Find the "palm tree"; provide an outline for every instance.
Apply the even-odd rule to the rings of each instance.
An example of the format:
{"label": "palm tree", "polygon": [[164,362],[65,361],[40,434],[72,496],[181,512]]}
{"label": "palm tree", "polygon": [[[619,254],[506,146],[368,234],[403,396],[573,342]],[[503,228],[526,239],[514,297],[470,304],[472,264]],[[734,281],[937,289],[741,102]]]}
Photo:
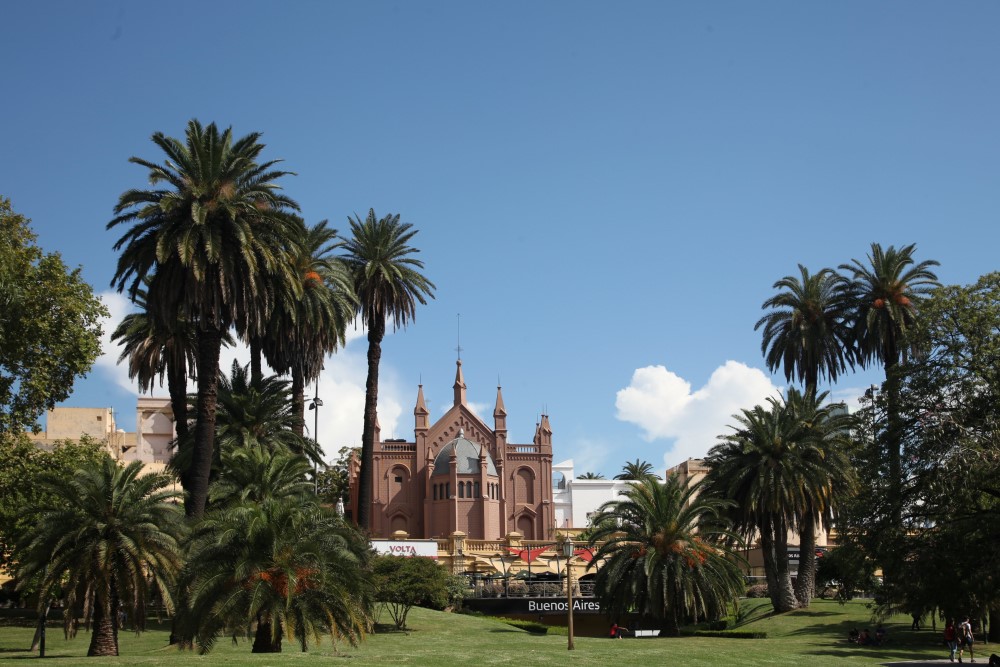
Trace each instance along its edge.
{"label": "palm tree", "polygon": [[[843,288],[852,301],[853,307],[849,320],[854,350],[858,363],[865,367],[877,361],[882,363],[886,377],[886,411],[888,422],[885,440],[889,479],[889,503],[896,528],[901,528],[902,500],[901,430],[897,405],[899,389],[895,369],[911,353],[916,352],[906,338],[917,322],[919,305],[939,284],[931,268],[940,264],[932,259],[916,263],[914,257],[915,243],[898,249],[893,246],[883,249],[879,243],[872,243],[866,265],[856,259],[839,267],[851,276],[843,279]],[[891,571],[886,576],[891,579]]]}
{"label": "palm tree", "polygon": [[[284,449],[317,462],[321,457],[314,442],[298,434],[295,429],[300,419],[295,415],[289,396],[288,383],[275,376],[268,376],[256,383],[251,382],[248,367],[242,367],[234,360],[229,378],[224,376],[220,378],[217,412],[216,452],[220,454],[239,449],[253,448],[273,452]],[[221,458],[216,455],[216,464]]]}
{"label": "palm tree", "polygon": [[[181,315],[169,321],[158,321],[155,314],[147,306],[147,290],[139,289],[132,302],[141,310],[125,316],[112,334],[111,341],[117,341],[123,349],[118,360],[119,364],[127,360],[129,378],[137,380],[141,392],[151,391],[157,377],[161,384],[166,376],[176,434],[177,449],[190,448],[189,437],[187,383],[189,369],[196,368],[197,332],[192,323]],[[180,469],[179,474],[183,487],[187,488],[186,478],[187,469]]]}
{"label": "palm tree", "polygon": [[796,427],[796,438],[804,486],[803,505],[798,509],[799,557],[795,588],[796,597],[800,606],[809,606],[815,588],[816,570],[816,528],[831,529],[837,509],[855,492],[857,480],[847,449],[852,421],[844,406],[826,403],[829,394],[823,393],[817,396],[810,391],[802,393],[791,387],[783,408],[790,413],[789,418]]}
{"label": "palm tree", "polygon": [[279,299],[263,340],[263,350],[270,366],[279,374],[290,373],[292,380],[292,406],[298,421],[295,431],[302,436],[304,423],[304,391],[306,385],[319,377],[325,357],[344,344],[346,328],[357,307],[351,276],[343,260],[331,254],[342,246],[335,229],[329,228],[325,220],[308,228],[301,219],[296,217],[296,236],[295,251],[291,253],[292,273],[300,282],[299,296],[285,293],[286,298]]}
{"label": "palm tree", "polygon": [[775,611],[781,613],[797,608],[797,600],[792,586],[787,557],[788,531],[797,524],[796,512],[805,504],[806,495],[799,466],[795,421],[779,399],[768,398],[769,407],[757,406],[734,416],[738,424],[733,433],[719,437],[723,442],[711,449],[706,459],[709,470],[704,481],[706,494],[735,501],[732,514],[736,529],[749,541],[756,533],[760,539],[769,594]]}
{"label": "palm tree", "polygon": [[807,391],[818,392],[818,380],[825,375],[832,382],[846,369],[850,344],[849,331],[845,324],[849,311],[850,303],[841,287],[841,280],[831,269],[823,269],[814,275],[799,264],[800,277],[787,276],[776,282],[773,287],[784,291],[765,301],[762,307],[770,311],[755,324],[755,330],[764,327],[761,349],[770,371],[782,368],[787,382],[794,376],[803,383]]}
{"label": "palm tree", "polygon": [[601,480],[605,479],[603,473],[585,472],[578,477],[578,479],[587,480]]}
{"label": "palm tree", "polygon": [[637,459],[635,462],[629,462],[624,465],[621,473],[615,476],[614,479],[619,480],[640,480],[646,477],[652,477],[657,480],[662,479],[654,473],[654,468],[651,463]]}
{"label": "palm tree", "polygon": [[588,542],[592,547],[601,544],[588,568],[600,563],[595,582],[595,592],[612,618],[633,611],[650,614],[661,622],[661,634],[678,634],[681,621],[688,617],[714,619],[724,615],[729,604],[737,602],[745,587],[740,565],[742,560],[734,549],[737,540],[728,530],[722,515],[727,502],[698,493],[696,487],[687,487],[674,475],[662,483],[650,476],[645,476],[629,487],[621,498],[602,505],[594,519]]}
{"label": "palm tree", "polygon": [[156,132],[151,139],[167,156],[162,165],[134,157],[130,161],[148,169],[151,184],[167,186],[158,189],[125,191],[120,197],[108,229],[121,225],[131,225],[113,247],[121,251],[112,285],[136,298],[145,276],[152,275],[146,299],[158,321],[172,321],[182,313],[197,326],[197,408],[186,508],[190,516],[200,516],[204,512],[213,455],[219,353],[226,332],[235,324],[239,334],[251,334],[261,329],[269,316],[274,296],[268,282],[276,274],[290,270],[286,257],[291,225],[287,211],[298,208],[294,201],[279,193],[276,180],[288,173],[274,169],[276,161],[257,163],[264,146],[255,132],[234,141],[230,129],[220,132],[214,123],[204,127],[194,119],[187,125],[185,142]]}
{"label": "palm tree", "polygon": [[344,239],[345,261],[350,269],[358,302],[357,314],[368,331],[368,366],[358,503],[358,524],[366,531],[371,526],[369,517],[372,494],[372,473],[378,397],[378,372],[387,319],[392,319],[395,328],[403,327],[415,317],[417,303],[426,304],[426,298],[433,298],[434,284],[420,273],[424,263],[412,256],[419,250],[408,244],[418,231],[408,223],[401,223],[399,214],[378,218],[371,208],[364,222],[357,215],[349,220],[352,237]]}
{"label": "palm tree", "polygon": [[191,605],[185,614],[188,631],[203,652],[209,651],[220,634],[253,636],[252,652],[281,652],[283,638],[296,641],[305,652],[310,638],[317,642],[324,633],[334,640],[345,638],[354,646],[371,625],[372,594],[368,576],[364,571],[368,543],[339,517],[316,504],[307,478],[309,463],[284,451],[270,457],[259,449],[246,449],[226,456],[227,472],[213,489],[213,506],[193,535],[183,584],[190,592]]}
{"label": "palm tree", "polygon": [[[85,622],[92,623],[93,630],[88,656],[118,656],[118,615],[123,605],[130,608],[137,627],[142,629],[146,615],[145,603],[155,589],[168,609],[172,610],[173,579],[182,564],[179,542],[184,526],[183,515],[177,502],[179,494],[166,488],[172,484],[169,476],[155,473],[142,474],[141,461],[121,469],[109,456],[98,461],[86,463],[67,484],[64,479],[53,476],[44,481],[45,488],[58,502],[42,511],[23,539],[22,559],[19,564],[18,579],[23,583],[39,576],[39,605],[44,604],[60,587],[64,592],[68,610],[73,608],[82,591]],[[72,633],[74,619],[67,614],[67,632]]]}

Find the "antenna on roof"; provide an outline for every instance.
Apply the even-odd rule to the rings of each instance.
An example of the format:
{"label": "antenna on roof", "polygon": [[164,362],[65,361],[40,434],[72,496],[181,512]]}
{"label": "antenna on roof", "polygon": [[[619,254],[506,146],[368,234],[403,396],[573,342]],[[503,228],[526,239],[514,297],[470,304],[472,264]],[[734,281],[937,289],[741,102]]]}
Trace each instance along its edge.
{"label": "antenna on roof", "polygon": [[456,351],[458,356],[458,360],[461,361],[461,354],[462,348],[460,344],[460,318],[461,316],[459,312],[457,315],[457,344]]}

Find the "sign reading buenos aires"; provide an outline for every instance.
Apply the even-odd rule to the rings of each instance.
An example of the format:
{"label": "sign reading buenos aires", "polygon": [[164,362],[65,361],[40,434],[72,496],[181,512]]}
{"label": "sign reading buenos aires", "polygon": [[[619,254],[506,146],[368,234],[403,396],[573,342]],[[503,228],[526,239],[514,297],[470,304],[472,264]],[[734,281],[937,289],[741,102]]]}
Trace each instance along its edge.
{"label": "sign reading buenos aires", "polygon": [[[527,611],[533,613],[544,613],[548,612],[561,613],[566,613],[568,605],[566,601],[553,601],[527,600],[528,607]],[[573,607],[574,612],[587,612],[598,613],[601,611],[599,603],[595,600],[580,600],[574,600]]]}
{"label": "sign reading buenos aires", "polygon": [[[563,615],[567,613],[567,599],[551,598],[465,598],[463,605],[473,610],[488,614],[504,614]],[[573,598],[573,610],[575,614],[601,614],[602,610],[598,600],[593,598]]]}

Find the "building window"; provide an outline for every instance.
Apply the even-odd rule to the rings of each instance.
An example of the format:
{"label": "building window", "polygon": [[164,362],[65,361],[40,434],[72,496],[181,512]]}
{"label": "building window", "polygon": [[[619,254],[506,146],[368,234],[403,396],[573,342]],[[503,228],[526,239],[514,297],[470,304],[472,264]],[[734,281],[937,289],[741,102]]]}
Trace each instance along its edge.
{"label": "building window", "polygon": [[474,494],[473,497],[478,498],[480,497],[480,484],[477,480],[474,484],[473,491]]}
{"label": "building window", "polygon": [[438,488],[436,484],[432,485],[433,493],[433,500],[437,500],[438,498]]}
{"label": "building window", "polygon": [[463,483],[459,482],[458,485],[458,492],[459,498],[464,498],[465,496],[465,488]]}
{"label": "building window", "polygon": [[402,476],[397,476],[399,475],[395,476],[395,482],[400,483],[404,482]]}

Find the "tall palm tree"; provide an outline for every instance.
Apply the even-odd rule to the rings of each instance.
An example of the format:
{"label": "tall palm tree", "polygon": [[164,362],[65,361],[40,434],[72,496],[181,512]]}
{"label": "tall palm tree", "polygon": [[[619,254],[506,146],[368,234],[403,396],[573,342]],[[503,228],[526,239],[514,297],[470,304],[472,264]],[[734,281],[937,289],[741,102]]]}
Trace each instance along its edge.
{"label": "tall palm tree", "polygon": [[293,413],[299,418],[295,431],[302,436],[304,423],[305,386],[319,377],[326,356],[344,344],[346,329],[357,307],[352,278],[344,262],[332,253],[344,245],[337,237],[337,230],[328,227],[326,221],[307,227],[300,218],[295,217],[296,249],[291,253],[292,275],[300,281],[299,296],[288,294],[277,303],[263,339],[263,352],[270,365],[278,374],[291,374]]}
{"label": "tall palm tree", "polygon": [[736,501],[732,514],[735,526],[747,540],[759,534],[769,594],[775,611],[780,613],[792,610],[798,606],[789,571],[787,554],[788,532],[797,524],[797,511],[807,502],[795,435],[798,426],[780,400],[771,397],[766,408],[759,405],[733,416],[738,424],[732,434],[720,436],[722,442],[711,449],[706,459],[709,470],[704,481],[706,495]]}
{"label": "tall palm tree", "polygon": [[304,652],[311,638],[317,642],[323,634],[355,644],[371,625],[372,594],[368,576],[364,571],[368,543],[339,517],[317,504],[307,480],[310,465],[303,459],[283,451],[271,457],[259,449],[245,449],[226,456],[227,472],[213,489],[213,507],[193,533],[183,584],[190,592],[191,606],[185,613],[187,631],[204,653],[210,650],[220,634],[245,634],[253,637],[252,652],[281,652],[283,639],[295,640]]}
{"label": "tall palm tree", "polygon": [[654,468],[652,464],[648,462],[637,459],[635,462],[628,462],[622,467],[622,472],[613,478],[617,480],[640,480],[646,477],[652,477],[655,479],[662,479],[654,473]]}
{"label": "tall palm tree", "polygon": [[823,269],[814,274],[799,264],[800,277],[786,276],[772,286],[783,291],[765,301],[762,308],[769,311],[755,325],[755,330],[763,327],[762,353],[771,372],[781,367],[787,382],[794,377],[803,383],[807,391],[817,392],[819,379],[825,376],[832,382],[846,369],[850,347],[850,332],[845,324],[851,304],[841,286],[841,279],[831,269]]}
{"label": "tall palm tree", "polygon": [[939,284],[931,268],[938,265],[938,261],[928,260],[917,263],[914,258],[915,244],[900,247],[890,246],[884,250],[879,243],[872,243],[866,264],[857,260],[839,267],[850,275],[843,279],[844,290],[852,299],[853,307],[850,319],[854,353],[862,367],[880,361],[886,374],[886,411],[888,423],[885,439],[889,479],[889,501],[895,526],[901,529],[902,499],[901,430],[897,405],[899,389],[895,369],[911,353],[916,351],[906,338],[917,322],[919,305]]}
{"label": "tall palm tree", "polygon": [[649,614],[661,622],[661,634],[678,634],[682,620],[688,617],[714,619],[724,615],[729,604],[736,603],[745,588],[738,553],[734,550],[737,540],[728,530],[723,514],[727,502],[697,492],[696,487],[687,487],[674,475],[662,483],[647,475],[626,489],[622,498],[603,504],[594,518],[589,540],[591,546],[600,545],[589,567],[602,563],[596,574],[595,591],[613,618],[635,610]]}
{"label": "tall palm tree", "polygon": [[197,326],[197,404],[186,510],[190,516],[202,515],[207,497],[214,442],[219,355],[225,334],[232,325],[243,335],[260,330],[269,317],[274,296],[268,285],[274,275],[290,269],[286,257],[291,225],[287,211],[298,208],[294,201],[279,192],[278,179],[288,173],[275,169],[276,161],[257,162],[264,146],[255,132],[234,141],[230,128],[220,132],[214,123],[204,127],[195,119],[188,123],[185,142],[156,132],[151,139],[167,156],[161,165],[134,156],[130,161],[148,169],[150,182],[163,188],[144,190],[131,189],[121,195],[108,229],[121,225],[131,225],[113,247],[121,251],[112,285],[134,298],[142,287],[143,277],[151,275],[147,301],[159,321],[170,321],[182,313]]}
{"label": "tall palm tree", "polygon": [[[183,564],[178,540],[184,529],[183,514],[176,502],[179,494],[166,488],[171,484],[170,476],[154,473],[142,474],[142,462],[135,462],[124,468],[105,455],[100,461],[87,462],[67,484],[61,477],[51,477],[44,481],[45,488],[57,501],[52,507],[42,512],[24,537],[17,579],[24,583],[37,576],[40,582],[39,597],[40,604],[49,599],[60,586],[65,594],[68,609],[74,607],[79,593],[83,593],[85,621],[93,624],[88,656],[118,656],[118,616],[122,605],[130,608],[137,627],[142,628],[146,617],[145,604],[154,589],[168,608],[172,611],[173,578]],[[67,615],[67,631],[71,633],[74,619]]]}
{"label": "tall palm tree", "polygon": [[434,284],[421,273],[424,264],[414,256],[419,250],[408,244],[418,231],[408,223],[401,223],[399,214],[378,218],[371,208],[366,219],[348,218],[352,236],[344,239],[344,260],[350,269],[358,302],[357,314],[368,331],[368,366],[358,503],[358,524],[365,530],[370,529],[370,508],[372,496],[372,474],[375,430],[377,421],[378,375],[382,344],[387,320],[391,319],[395,328],[403,327],[415,317],[417,304],[426,304],[426,298],[433,298]]}
{"label": "tall palm tree", "polygon": [[605,479],[603,473],[585,472],[578,477],[578,479],[587,480],[601,480]]}

